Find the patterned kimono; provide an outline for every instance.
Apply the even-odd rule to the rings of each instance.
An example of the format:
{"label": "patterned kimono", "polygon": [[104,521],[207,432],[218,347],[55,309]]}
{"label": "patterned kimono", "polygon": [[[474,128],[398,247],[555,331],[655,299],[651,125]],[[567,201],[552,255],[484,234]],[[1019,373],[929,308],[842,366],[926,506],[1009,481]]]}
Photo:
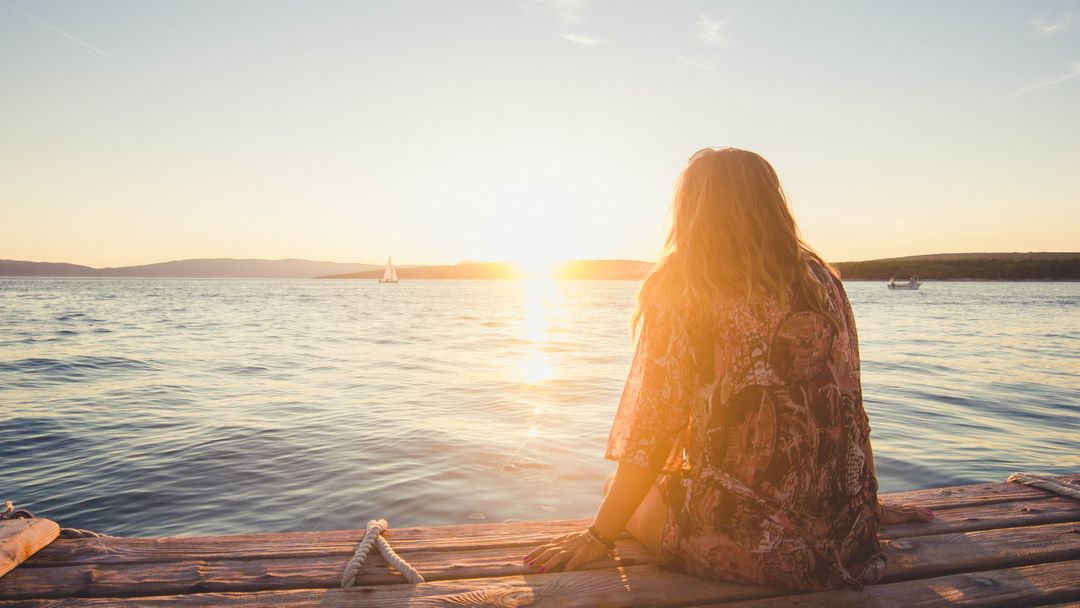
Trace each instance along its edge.
{"label": "patterned kimono", "polygon": [[632,367],[609,438],[607,458],[665,473],[659,485],[669,512],[658,559],[661,566],[709,578],[813,590],[868,584],[878,581],[886,563],[878,544],[877,481],[867,465],[866,450],[870,429],[862,403],[857,335],[850,305],[841,283],[815,262],[810,269],[829,294],[828,307],[839,328],[793,291],[784,307],[778,301],[742,299],[718,302],[708,323],[691,326],[674,311],[647,307]]}

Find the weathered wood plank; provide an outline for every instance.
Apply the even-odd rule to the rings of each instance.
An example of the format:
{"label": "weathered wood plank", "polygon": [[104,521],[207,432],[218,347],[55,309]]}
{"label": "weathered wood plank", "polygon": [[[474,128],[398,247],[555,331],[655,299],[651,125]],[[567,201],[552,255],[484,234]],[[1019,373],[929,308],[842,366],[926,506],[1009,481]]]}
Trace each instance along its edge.
{"label": "weathered wood plank", "polygon": [[[41,606],[58,607],[78,606],[97,607],[112,606],[128,608],[135,606],[326,606],[386,608],[404,606],[598,606],[677,606],[726,599],[769,597],[783,592],[762,587],[710,581],[687,575],[667,572],[650,565],[614,569],[426,582],[419,585],[392,585],[359,587],[347,590],[339,589],[194,594],[129,598],[66,598],[51,600],[28,600],[16,605],[34,608]],[[0,608],[10,605],[0,601]]]}
{"label": "weathered wood plank", "polygon": [[883,549],[889,559],[883,582],[888,582],[940,576],[949,574],[1069,560],[1080,559],[1080,522],[1066,523],[903,538],[885,542]]}
{"label": "weathered wood plank", "polygon": [[[10,599],[76,596],[97,597],[176,594],[189,593],[338,587],[348,556],[337,559],[312,557],[256,560],[223,560],[128,564],[91,564],[43,569],[27,569],[0,587],[0,599]],[[501,548],[475,549],[459,554],[436,551],[415,550],[402,555],[429,581],[515,575],[531,573],[523,564],[523,550]],[[620,563],[606,559],[584,566],[592,570],[653,563],[656,559],[636,542],[627,540],[619,543]],[[404,577],[388,569],[381,556],[371,555],[359,572],[359,580],[364,585],[405,584]]]}
{"label": "weathered wood plank", "polygon": [[1064,498],[1050,498],[952,508],[935,511],[935,519],[931,522],[915,522],[883,526],[879,537],[885,539],[892,539],[939,534],[1071,522],[1080,520],[1080,501]]}
{"label": "weathered wood plank", "polygon": [[[335,531],[268,533],[194,537],[81,539],[57,541],[24,566],[29,567],[67,564],[79,560],[121,561],[129,557],[136,562],[148,559],[166,560],[292,556],[299,556],[309,551],[346,553],[362,536],[364,530],[339,530]],[[457,541],[489,546],[493,543],[516,542],[522,546],[545,540],[549,536],[580,528],[588,520],[578,519],[427,527],[393,528],[388,534],[396,547],[427,546],[441,543],[454,550],[468,548]],[[884,502],[916,504],[937,510],[964,506],[1041,499],[1050,495],[1045,491],[1014,483],[982,484],[922,490],[881,495]],[[266,554],[266,547],[272,547],[273,555]],[[1062,477],[1080,479],[1080,474]]]}
{"label": "weathered wood plank", "polygon": [[[362,530],[303,533],[252,534],[212,537],[139,538],[58,540],[0,581],[0,597],[40,596],[32,587],[63,589],[65,594],[109,595],[155,593],[193,593],[242,589],[272,589],[334,586]],[[886,575],[888,581],[953,572],[1073,558],[1075,530],[1059,527],[1062,538],[1052,540],[1030,526],[1049,528],[1046,524],[1080,521],[1080,503],[1062,498],[1045,498],[1049,493],[1017,484],[985,484],[883,496],[884,501],[928,505],[937,500],[937,520],[930,524],[908,524],[886,527],[882,537],[911,540],[886,549],[895,560]],[[387,534],[397,548],[432,580],[507,576],[523,573],[519,554],[557,534],[582,528],[588,520],[566,520],[393,529]],[[370,585],[399,582],[401,577],[383,570],[380,559],[374,559],[363,574]],[[619,546],[629,559],[623,565],[652,563],[652,558],[634,543],[626,541]],[[1080,480],[1078,474],[1062,477]],[[988,530],[977,535],[961,533]],[[1010,531],[1010,526],[1026,526]]]}
{"label": "weathered wood plank", "polygon": [[[126,564],[91,564],[43,569],[21,569],[0,583],[0,599],[88,596],[102,597],[284,589],[328,588],[337,586],[347,557],[322,556],[293,559],[188,561],[182,562]],[[1080,558],[1080,524],[1070,523],[1041,526],[908,538],[886,543],[884,549],[890,560],[884,581],[888,582],[963,572]],[[458,553],[438,551],[410,550],[402,553],[429,581],[471,578],[487,578],[530,573],[521,563],[522,552],[512,548],[498,547]],[[386,569],[380,557],[372,556],[360,572],[360,580],[366,585],[404,583],[403,577]],[[633,540],[619,542],[619,555],[623,566],[653,564],[656,559]],[[590,569],[613,568],[616,563],[606,560],[588,565]]]}
{"label": "weathered wood plank", "polygon": [[57,523],[47,519],[37,518],[33,519],[20,519],[0,520],[0,577],[2,577],[52,541],[59,535],[60,528]]}
{"label": "weathered wood plank", "polygon": [[362,606],[371,607],[441,607],[457,605],[501,606],[624,607],[666,607],[698,605],[759,607],[772,606],[829,607],[902,606],[1011,606],[1068,601],[1080,598],[1080,561],[1066,561],[876,585],[861,591],[843,590],[788,596],[776,590],[762,587],[708,581],[647,566],[577,572],[428,582],[416,586],[396,585],[342,589],[193,594],[155,597],[34,600],[15,603],[0,602],[0,606],[118,608],[168,606],[320,606],[326,608]]}
{"label": "weathered wood plank", "polygon": [[[58,539],[25,562],[23,568],[63,566],[83,564],[109,564],[174,561],[285,558],[312,556],[334,556],[347,559],[363,534],[362,530],[305,532],[199,537]],[[935,522],[902,524],[884,527],[881,538],[889,539],[999,528],[1057,523],[1080,520],[1080,502],[1057,497],[936,510]],[[417,549],[463,552],[474,548],[511,547],[527,548],[546,542],[553,536],[580,529],[588,525],[588,520],[541,521],[391,529],[386,536],[399,552]]]}
{"label": "weathered wood plank", "polygon": [[[147,538],[125,537],[59,540],[23,565],[30,567],[66,565],[81,563],[130,563],[195,559],[239,559],[327,555],[351,555],[365,530],[341,530],[335,531],[231,535],[225,536]],[[384,534],[397,551],[438,548],[450,551],[458,551],[495,546],[528,547],[546,542],[555,535],[583,529],[591,522],[587,519],[564,520],[406,528],[392,528]]]}
{"label": "weathered wood plank", "polygon": [[[1017,483],[1002,482],[994,483],[947,487],[882,494],[881,501],[894,504],[917,504],[925,508],[936,509],[978,505],[1048,497],[1053,495],[1047,491]],[[1067,481],[1080,481],[1080,474],[1060,475],[1058,478]]]}
{"label": "weathered wood plank", "polygon": [[864,608],[868,606],[911,606],[923,608],[954,606],[1006,607],[1031,606],[1080,598],[1080,560],[953,575],[872,586],[860,591],[841,590],[780,597],[767,600],[737,601],[710,604],[718,608],[773,608],[785,606],[804,608]]}

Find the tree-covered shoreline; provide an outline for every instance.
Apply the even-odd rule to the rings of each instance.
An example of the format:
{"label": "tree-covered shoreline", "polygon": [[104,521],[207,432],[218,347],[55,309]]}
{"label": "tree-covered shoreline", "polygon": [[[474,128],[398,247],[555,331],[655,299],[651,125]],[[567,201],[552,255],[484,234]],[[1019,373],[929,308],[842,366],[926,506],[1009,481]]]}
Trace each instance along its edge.
{"label": "tree-covered shoreline", "polygon": [[1046,281],[1080,281],[1080,256],[1062,259],[1014,259],[996,258],[974,259],[889,259],[853,262],[843,262],[834,264],[845,280],[886,280],[893,278],[904,280],[916,275],[922,280],[984,280],[1007,281],[1039,280]]}

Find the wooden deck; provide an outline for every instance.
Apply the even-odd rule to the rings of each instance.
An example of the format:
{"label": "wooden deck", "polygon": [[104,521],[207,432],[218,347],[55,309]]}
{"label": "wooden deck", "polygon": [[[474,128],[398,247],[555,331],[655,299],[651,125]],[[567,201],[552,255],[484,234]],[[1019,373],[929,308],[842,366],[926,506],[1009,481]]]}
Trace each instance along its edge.
{"label": "wooden deck", "polygon": [[[762,587],[713,582],[656,568],[653,558],[630,538],[618,542],[619,561],[598,562],[579,572],[542,574],[523,568],[522,557],[532,548],[558,534],[583,528],[587,520],[572,520],[391,529],[385,534],[399,553],[421,572],[428,582],[409,586],[374,553],[361,571],[359,588],[338,589],[342,572],[363,530],[255,534],[206,537],[57,539],[0,579],[0,606],[347,606],[790,606],[811,607],[943,605],[1013,606],[1080,605],[1080,501],[1016,483],[998,483],[907,492],[882,496],[884,502],[918,504],[935,510],[934,523],[891,525],[881,532],[889,562],[884,581],[863,591],[845,590],[796,595]],[[1063,480],[1080,484],[1080,475],[1061,476]]]}

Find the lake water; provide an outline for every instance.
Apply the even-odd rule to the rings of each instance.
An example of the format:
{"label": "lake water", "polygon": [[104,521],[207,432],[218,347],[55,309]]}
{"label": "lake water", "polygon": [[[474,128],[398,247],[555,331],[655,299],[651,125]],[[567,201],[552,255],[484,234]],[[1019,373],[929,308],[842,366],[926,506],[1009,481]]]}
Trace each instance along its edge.
{"label": "lake water", "polygon": [[[199,534],[360,528],[372,517],[385,517],[395,526],[591,516],[596,506],[602,480],[615,466],[601,457],[632,354],[627,324],[638,282],[414,281],[382,286],[372,281],[100,279],[0,279],[0,497],[67,525],[121,535]],[[888,491],[1001,480],[1014,471],[1077,472],[1080,464],[1080,283],[928,283],[918,292],[889,292],[881,283],[848,283],[861,335],[864,392],[882,489]]]}

